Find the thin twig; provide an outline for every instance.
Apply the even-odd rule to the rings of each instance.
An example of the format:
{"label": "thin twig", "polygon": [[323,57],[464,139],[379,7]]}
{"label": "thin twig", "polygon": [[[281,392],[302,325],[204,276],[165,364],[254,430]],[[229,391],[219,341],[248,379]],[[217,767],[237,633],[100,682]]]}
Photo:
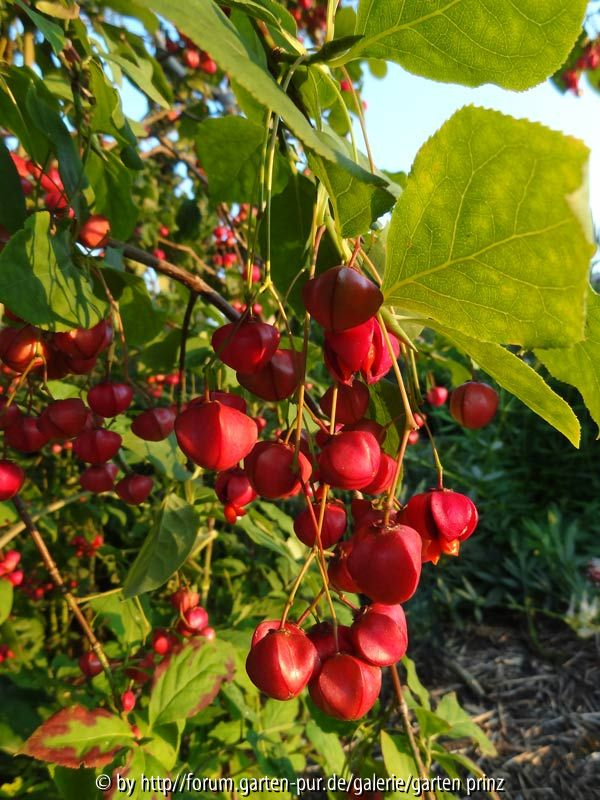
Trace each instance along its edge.
{"label": "thin twig", "polygon": [[106,674],[113,693],[113,699],[118,707],[118,702],[109,661],[99,641],[96,637],[88,621],[75,598],[68,588],[40,532],[33,521],[21,497],[17,494],[11,499],[18,514],[31,537],[53,582],[62,594],[66,603],[77,620],[89,642],[91,648],[98,658]]}

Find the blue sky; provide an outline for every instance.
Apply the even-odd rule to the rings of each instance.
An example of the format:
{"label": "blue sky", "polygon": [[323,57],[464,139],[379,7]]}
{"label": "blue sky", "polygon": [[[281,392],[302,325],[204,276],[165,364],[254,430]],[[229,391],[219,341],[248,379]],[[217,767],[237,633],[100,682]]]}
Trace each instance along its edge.
{"label": "blue sky", "polygon": [[[469,104],[495,109],[518,118],[527,118],[583,140],[591,150],[590,169],[591,204],[596,226],[600,225],[600,96],[582,80],[583,96],[579,98],[572,94],[562,95],[550,84],[546,83],[526,92],[518,93],[506,91],[494,86],[486,86],[475,89],[449,84],[438,83],[415,76],[392,64],[386,77],[380,80],[367,76],[362,96],[367,103],[366,124],[374,159],[378,167],[392,171],[401,170],[408,171],[420,146],[458,109]],[[357,126],[357,142],[361,135]]]}

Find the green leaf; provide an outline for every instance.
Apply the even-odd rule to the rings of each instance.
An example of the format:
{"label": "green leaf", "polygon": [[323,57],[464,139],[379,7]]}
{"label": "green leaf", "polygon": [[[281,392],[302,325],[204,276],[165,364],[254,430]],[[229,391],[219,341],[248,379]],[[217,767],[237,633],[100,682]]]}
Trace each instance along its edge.
{"label": "green leaf", "polygon": [[99,596],[88,604],[102,619],[107,626],[123,644],[129,646],[140,645],[151,631],[151,625],[146,617],[139,601],[135,599],[125,600],[117,594],[110,594],[106,596]]}
{"label": "green leaf", "polygon": [[[580,425],[576,416],[568,404],[557,393],[553,391],[538,373],[524,361],[500,345],[481,341],[467,337],[450,330],[437,327],[445,336],[458,347],[463,350],[487,373],[504,388],[508,390],[536,413],[564,435],[576,448],[580,445]],[[581,374],[573,370],[573,375]],[[561,354],[569,351],[560,350]]]}
{"label": "green leaf", "polygon": [[43,86],[39,78],[31,69],[2,66],[0,70],[0,117],[3,121],[3,125],[13,132],[33,160],[40,164],[46,163],[50,153],[50,146],[48,136],[44,130],[38,130],[26,107],[26,99],[28,91],[31,85],[35,85],[39,91],[43,91]]}
{"label": "green leaf", "polygon": [[136,87],[153,101],[162,107],[168,109],[171,104],[171,99],[163,94],[155,79],[155,72],[152,58],[147,53],[146,58],[138,58],[135,62],[124,56],[119,55],[114,53],[104,53],[103,58],[107,60],[110,64],[117,64]]}
{"label": "green leaf", "polygon": [[411,72],[437,81],[461,83],[470,87],[492,82],[507,89],[522,90],[535,86],[550,76],[563,64],[580,33],[588,0],[496,0],[492,3],[484,3],[479,0],[396,0],[360,0],[355,33],[364,36],[345,59],[372,57],[395,61]]}
{"label": "green leaf", "polygon": [[100,794],[95,783],[95,771],[90,769],[70,769],[63,767],[57,767],[53,766],[50,770],[53,780],[63,800],[80,800],[85,797],[88,800],[99,800]]}
{"label": "green leaf", "polygon": [[137,437],[128,427],[122,434],[123,441],[122,446],[135,456],[127,460],[133,463],[149,462],[161,473],[172,479],[179,481],[184,481],[190,478],[191,474],[186,467],[186,458],[179,448],[174,434],[159,442],[148,442]]}
{"label": "green leaf", "polygon": [[[258,187],[258,177],[264,155],[263,151],[265,136],[264,127],[242,117],[230,115],[222,118],[208,119],[199,124],[196,143],[199,158],[208,178],[208,192],[213,201],[256,202]],[[289,175],[289,170],[286,160],[276,152],[273,185],[273,194],[283,191]]]}
{"label": "green leaf", "polygon": [[362,35],[353,35],[355,34],[342,37],[337,37],[333,40],[326,43],[308,59],[307,63],[311,64],[316,63],[325,63],[334,59],[348,52],[350,48],[362,39]]}
{"label": "green leaf", "polygon": [[284,540],[278,528],[269,520],[253,508],[249,508],[249,513],[245,516],[237,519],[235,523],[236,528],[241,528],[253,542],[285,558],[295,566],[296,562],[286,545]]}
{"label": "green leaf", "polygon": [[428,739],[439,735],[446,732],[450,729],[449,723],[430,710],[421,707],[417,707],[413,710],[419,724],[420,733],[423,738]]}
{"label": "green leaf", "polygon": [[139,212],[132,196],[132,187],[133,181],[131,173],[114,152],[104,152],[100,154],[93,151],[89,155],[86,166],[86,173],[94,193],[94,213],[102,214],[108,218],[111,224],[111,235],[118,239],[127,240],[131,235],[135,227]]}
{"label": "green leaf", "polygon": [[92,110],[90,122],[93,131],[106,133],[116,138],[124,145],[136,146],[137,141],[123,113],[120,96],[116,90],[109,82],[100,65],[92,60],[89,65],[89,87],[93,100]]}
{"label": "green leaf", "polygon": [[82,162],[73,138],[69,132],[58,111],[47,102],[45,92],[40,89],[37,83],[33,83],[29,88],[25,102],[27,110],[34,123],[52,142],[58,161],[59,172],[68,196],[77,211],[77,195],[86,185]]}
{"label": "green leaf", "polygon": [[279,87],[267,71],[253,61],[237,31],[218,6],[210,0],[189,0],[185,3],[175,4],[167,0],[144,0],[144,3],[169,20],[179,29],[184,31],[197,46],[208,51],[223,70],[227,72],[260,103],[282,117],[289,128],[308,146],[320,155],[337,162],[340,156],[320,137],[300,111]]}
{"label": "green leaf", "polygon": [[64,49],[66,42],[63,32],[59,25],[48,20],[28,6],[21,0],[14,0],[19,7],[27,14],[33,23],[43,35],[57,55]]}
{"label": "green leaf", "polygon": [[386,272],[383,287],[386,302],[484,341],[527,346],[565,346],[583,338],[584,306],[589,261],[594,249],[589,231],[589,211],[582,212],[588,151],[582,143],[527,121],[513,119],[497,112],[470,107],[458,111],[422,148],[417,156],[404,191],[394,210],[388,237]]}
{"label": "green leaf", "polygon": [[177,653],[162,663],[155,673],[148,710],[149,723],[153,727],[191,717],[211,703],[218,692],[222,682],[231,678],[234,660],[231,646],[221,641],[207,642],[201,638],[190,641]]}
{"label": "green leaf", "polygon": [[406,656],[401,660],[407,674],[406,683],[410,691],[416,696],[423,707],[430,710],[431,706],[430,707],[429,693],[423,685],[417,675],[415,664],[409,657]]}
{"label": "green leaf", "polygon": [[386,426],[393,420],[395,421],[387,427],[387,434],[384,444],[384,448],[387,453],[397,453],[404,426],[405,417],[402,405],[402,401],[397,383],[394,381],[382,380],[369,387],[370,398],[368,416],[380,424]]}
{"label": "green leaf", "polygon": [[[292,174],[284,191],[273,198],[271,209],[271,274],[276,285],[286,298],[287,302],[300,314],[303,310],[301,296],[302,280],[297,280],[299,273],[307,263],[314,206],[317,195],[315,183],[303,175]],[[266,241],[265,227],[261,226],[260,233],[263,252]]]}
{"label": "green leaf", "polygon": [[584,340],[569,348],[557,349],[536,349],[535,354],[555,378],[575,386],[580,393],[592,417],[600,429],[600,296],[589,287],[587,302],[587,315]]}
{"label": "green leaf", "polygon": [[152,340],[162,328],[163,322],[163,315],[154,307],[143,278],[139,276],[110,268],[104,267],[102,272],[112,294],[118,302],[127,341],[131,345],[140,345]]}
{"label": "green leaf", "polygon": [[80,9],[79,5],[75,2],[71,2],[67,0],[67,4],[58,0],[38,0],[35,4],[38,11],[48,15],[59,19],[68,20],[77,19],[79,15]]}
{"label": "green leaf", "polygon": [[0,183],[2,190],[0,197],[0,225],[4,226],[11,233],[20,229],[25,221],[26,213],[25,200],[18,172],[3,139],[0,141]]}
{"label": "green leaf", "polygon": [[[336,163],[321,158],[315,154],[309,154],[309,165],[325,186],[334,209],[334,214],[339,226],[341,235],[345,238],[365,233],[378,218],[391,209],[395,202],[395,197],[390,190],[391,186],[385,177],[372,174],[348,157],[344,164]],[[328,133],[318,133],[322,138],[330,144],[332,148],[346,148],[347,142]]]}
{"label": "green leaf", "polygon": [[130,598],[148,592],[164,584],[183,564],[189,555],[195,543],[199,525],[199,516],[191,505],[175,494],[169,494],[165,499],[155,525],[151,529],[125,579],[123,586],[124,598]]}
{"label": "green leaf", "polygon": [[444,735],[454,738],[459,738],[468,737],[475,741],[479,746],[483,755],[496,756],[496,750],[493,744],[478,725],[471,720],[468,714],[460,705],[457,698],[456,693],[452,692],[443,697],[438,704],[436,710],[436,715],[450,724],[451,728]]}
{"label": "green leaf", "polygon": [[118,751],[133,741],[134,735],[128,722],[120,717],[100,708],[90,710],[76,704],[60,710],[43,723],[24,744],[20,753],[39,760],[74,769],[82,766],[95,768],[104,766],[111,762]]}
{"label": "green leaf", "polygon": [[323,731],[314,720],[309,720],[306,726],[306,734],[316,751],[323,760],[327,769],[327,773],[331,775],[340,775],[343,773],[345,764],[345,753],[338,737],[335,733]]}
{"label": "green leaf", "polygon": [[0,625],[7,619],[11,612],[13,603],[14,591],[12,583],[7,578],[2,578],[0,581]]}
{"label": "green leaf", "polygon": [[60,238],[50,236],[50,216],[46,211],[33,214],[26,222],[24,229],[13,235],[0,254],[0,300],[26,321],[52,331],[63,331],[78,327],[92,327],[105,316],[108,308],[107,303],[94,296],[91,285],[87,278],[70,260],[69,248]]}
{"label": "green leaf", "polygon": [[[400,749],[398,737],[393,738],[388,734],[382,730],[380,734],[381,747],[384,764],[388,775],[405,782],[405,785],[410,785],[411,778],[420,776],[413,758],[404,748]],[[401,797],[413,797],[414,795],[408,792],[398,791],[397,795]]]}

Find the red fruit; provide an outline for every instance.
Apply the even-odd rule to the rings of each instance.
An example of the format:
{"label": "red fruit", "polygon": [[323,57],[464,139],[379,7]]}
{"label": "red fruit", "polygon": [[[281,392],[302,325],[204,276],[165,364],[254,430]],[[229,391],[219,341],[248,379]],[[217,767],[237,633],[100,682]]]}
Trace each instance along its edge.
{"label": "red fruit", "polygon": [[185,65],[191,69],[195,70],[199,68],[201,61],[201,57],[199,52],[197,49],[185,48],[183,51],[183,60]]}
{"label": "red fruit", "polygon": [[[335,420],[343,424],[351,424],[356,422],[364,416],[369,404],[369,392],[365,384],[359,381],[354,381],[351,385],[339,384],[338,387]],[[333,408],[334,387],[330,387],[322,397],[319,404],[326,416],[331,417]]]}
{"label": "red fruit", "polygon": [[328,622],[322,622],[313,626],[307,631],[307,635],[315,647],[317,652],[317,661],[315,671],[315,676],[320,669],[323,662],[334,655],[339,652],[353,654],[354,650],[349,626],[339,625],[337,629],[338,637],[338,646],[336,646],[333,623]]}
{"label": "red fruit", "polygon": [[121,703],[123,710],[127,713],[131,712],[134,708],[136,704],[136,697],[133,691],[127,689],[121,696]]}
{"label": "red fruit", "polygon": [[93,411],[103,417],[112,418],[122,413],[128,409],[133,399],[133,391],[132,387],[124,383],[117,383],[105,381],[92,387],[88,393],[88,403]]}
{"label": "red fruit", "polygon": [[226,364],[241,374],[254,373],[266,365],[274,355],[278,347],[280,339],[280,333],[274,326],[251,319],[240,322],[234,322],[217,329],[213,334],[211,342],[216,355]]}
{"label": "red fruit", "polygon": [[[346,512],[342,503],[330,502],[326,504],[321,533],[321,541],[323,548],[329,548],[340,540],[346,530],[347,520]],[[316,541],[317,528],[315,524],[320,519],[320,502],[312,504],[314,519],[308,508],[304,510],[294,520],[294,530],[299,539],[307,546],[312,547]]]}
{"label": "red fruit", "polygon": [[48,437],[40,430],[38,418],[26,416],[19,416],[16,420],[5,432],[5,443],[11,447],[21,452],[28,453],[39,451],[48,441]]}
{"label": "red fruit", "polygon": [[114,489],[114,480],[119,470],[116,464],[110,463],[106,463],[98,466],[93,466],[89,467],[83,471],[79,478],[80,485],[83,489],[97,494]]}
{"label": "red fruit", "polygon": [[171,408],[165,407],[157,407],[145,411],[138,415],[132,422],[131,429],[134,434],[145,441],[161,441],[168,437],[173,430],[176,416],[176,412]]}
{"label": "red fruit", "polygon": [[200,68],[207,74],[211,75],[216,73],[218,68],[216,62],[212,59],[210,57],[204,56],[201,60]]}
{"label": "red fruit", "polygon": [[303,287],[302,294],[305,306],[313,318],[326,329],[334,332],[343,331],[361,324],[377,313],[383,301],[383,296],[377,286],[359,272],[351,268],[342,266],[332,268],[307,282]]}
{"label": "red fruit", "polygon": [[413,446],[417,444],[420,439],[420,436],[418,431],[413,430],[409,433],[408,437],[407,444]]}
{"label": "red fruit", "polygon": [[343,653],[335,655],[325,661],[318,675],[309,685],[310,696],[317,707],[332,717],[344,720],[355,720],[365,715],[375,704],[381,688],[381,670],[351,655]]}
{"label": "red fruit", "polygon": [[465,428],[472,429],[479,429],[489,424],[496,414],[499,402],[499,396],[495,389],[483,382],[469,381],[459,387],[452,392],[450,400],[450,411],[454,419]]}
{"label": "red fruit", "polygon": [[238,371],[236,375],[239,384],[260,398],[267,401],[278,401],[291,396],[296,390],[301,378],[301,358],[299,353],[285,349],[278,349],[267,364],[251,374],[244,374]]}
{"label": "red fruit", "polygon": [[118,433],[100,427],[92,430],[85,430],[77,437],[73,443],[73,452],[80,460],[95,465],[104,464],[115,456],[121,446],[122,438]]}
{"label": "red fruit", "polygon": [[300,491],[302,483],[307,483],[312,471],[311,464],[300,450],[295,464],[295,450],[292,445],[274,441],[264,441],[257,443],[245,460],[245,470],[252,487],[260,496],[270,499],[280,498],[292,496]]}
{"label": "red fruit", "polygon": [[[361,365],[361,374],[368,384],[376,383],[384,377],[392,367],[393,361],[387,347],[386,341],[381,327],[378,321],[375,321],[372,340],[366,357]],[[394,359],[398,357],[400,349],[399,341],[393,334],[389,333],[388,334],[394,355]]]}
{"label": "red fruit", "polygon": [[79,666],[84,675],[91,678],[101,673],[103,668],[101,663],[97,655],[92,650],[82,655],[79,660]]}
{"label": "red fruit", "polygon": [[24,574],[22,570],[16,570],[5,576],[8,581],[15,587],[21,585],[24,578]]}
{"label": "red fruit", "polygon": [[327,368],[334,379],[344,382],[348,381],[354,373],[358,372],[369,351],[376,319],[372,318],[362,324],[342,332],[336,333],[325,331],[324,361]]}
{"label": "red fruit", "polygon": [[367,485],[363,487],[362,491],[366,494],[378,495],[388,490],[393,482],[397,466],[395,459],[383,452],[382,451],[379,469],[373,481]]}
{"label": "red fruit", "polygon": [[0,430],[5,430],[8,428],[21,416],[21,412],[14,402],[10,406],[6,407],[8,401],[7,398],[0,398]]}
{"label": "red fruit", "polygon": [[199,632],[207,626],[208,622],[208,615],[205,609],[199,605],[194,607],[190,608],[183,613],[183,618],[185,626],[188,630],[195,632]]}
{"label": "red fruit", "polygon": [[376,439],[381,446],[384,443],[387,435],[387,429],[382,425],[373,420],[364,418],[350,425],[345,425],[343,429],[345,431],[365,431],[371,433]]}
{"label": "red fruit", "polygon": [[128,475],[120,480],[115,487],[115,491],[124,502],[133,505],[138,505],[144,502],[150,494],[153,484],[153,480],[151,477],[142,475]]}
{"label": "red fruit", "polygon": [[[253,647],[269,633],[272,631],[278,630],[282,627],[279,619],[277,620],[266,620],[258,624],[253,634],[251,642],[251,647]],[[286,621],[284,625],[284,629],[294,632],[302,632],[300,628],[293,622]]]}
{"label": "red fruit", "polygon": [[[11,499],[16,493],[20,491],[25,479],[25,474],[19,465],[7,459],[2,459],[0,462],[0,501],[5,501]],[[6,568],[8,556],[4,559],[3,564]]]}
{"label": "red fruit", "polygon": [[212,401],[196,405],[191,405],[175,419],[175,431],[179,447],[193,462],[207,469],[224,470],[233,467],[251,451],[257,440],[258,432],[256,424],[252,418],[237,410],[216,401]]}
{"label": "red fruit", "polygon": [[376,439],[372,434],[362,431],[340,432],[329,440],[318,457],[319,476],[321,481],[337,488],[346,489],[362,489],[374,480],[380,467],[381,451]]}
{"label": "red fruit", "polygon": [[362,528],[354,537],[352,551],[348,559],[348,569],[352,578],[360,585],[362,592],[377,602],[388,604],[404,603],[415,593],[421,574],[421,540],[419,534],[412,528],[397,524],[386,528],[374,524],[366,528]]}
{"label": "red fruit", "polygon": [[448,397],[448,391],[446,387],[440,386],[434,386],[427,392],[426,397],[427,402],[432,406],[437,407],[443,406]]}
{"label": "red fruit", "polygon": [[[6,553],[0,564],[0,571],[9,572],[13,571],[19,563],[21,559],[21,553],[15,550],[11,550]],[[8,462],[0,461],[0,470],[5,463],[12,463]]]}
{"label": "red fruit", "polygon": [[6,327],[0,330],[0,359],[15,372],[22,373],[28,368],[37,368],[44,363],[46,356],[46,348],[40,337],[40,331],[32,325],[27,325],[21,328]]}
{"label": "red fruit", "polygon": [[83,401],[78,398],[67,399],[54,401],[46,407],[39,418],[38,424],[41,431],[50,439],[69,439],[78,435],[84,429],[89,418],[89,412]]}
{"label": "red fruit", "polygon": [[125,674],[132,679],[135,683],[142,684],[147,683],[150,679],[155,667],[154,662],[154,652],[150,652],[140,658],[136,666],[130,666],[125,669]]}
{"label": "red fruit", "polygon": [[[246,401],[240,396],[229,392],[213,391],[209,391],[209,399],[212,401],[217,401],[227,406],[235,409],[243,413],[246,413],[247,409]],[[188,406],[201,405],[206,402],[206,398],[204,396],[200,396],[189,401]]]}
{"label": "red fruit", "polygon": [[215,483],[215,491],[220,501],[224,504],[229,504],[238,509],[244,507],[255,499],[257,495],[250,482],[244,470],[240,468],[232,468],[218,474]]}
{"label": "red fruit", "polygon": [[361,592],[361,589],[348,570],[348,559],[353,549],[354,543],[354,539],[339,542],[334,552],[334,557],[328,561],[328,575],[330,583],[339,591],[357,594]]}
{"label": "red fruit", "polygon": [[160,627],[153,632],[152,641],[152,648],[155,653],[159,655],[165,655],[171,652],[174,644],[176,640],[174,636],[166,630]]}
{"label": "red fruit", "polygon": [[306,686],[312,675],[317,657],[317,651],[308,637],[300,630],[279,629],[270,632],[250,649],[246,662],[246,670],[253,683],[263,692],[274,699],[287,700],[298,695]]}
{"label": "red fruit", "polygon": [[357,655],[369,663],[379,667],[390,666],[398,661],[405,655],[408,644],[408,638],[406,624],[399,626],[390,616],[379,613],[368,608],[357,616],[351,628],[352,641]]}
{"label": "red fruit", "polygon": [[406,618],[404,610],[402,606],[398,604],[389,605],[375,602],[370,604],[369,608],[371,612],[383,615],[388,617],[396,623],[401,629],[406,627]]}
{"label": "red fruit", "polygon": [[216,638],[216,632],[214,628],[208,626],[203,629],[200,633],[207,641],[214,641]]}
{"label": "red fruit", "polygon": [[198,605],[199,601],[199,597],[198,593],[192,590],[182,587],[172,594],[170,598],[170,601],[174,608],[182,614],[186,612],[189,609]]}
{"label": "red fruit", "polygon": [[112,339],[112,327],[105,319],[90,329],[78,328],[67,332],[54,334],[52,341],[54,346],[72,359],[85,361],[96,358],[110,343]]}
{"label": "red fruit", "polygon": [[91,250],[104,247],[107,243],[110,235],[110,223],[107,218],[101,215],[93,214],[88,217],[81,227],[79,233],[79,241],[87,248]]}
{"label": "red fruit", "polygon": [[422,559],[424,563],[428,561],[437,562],[442,552],[452,555],[458,555],[458,543],[467,539],[474,531],[478,522],[477,508],[467,496],[448,490],[432,490],[413,496],[402,513],[402,523],[415,528],[422,538]]}

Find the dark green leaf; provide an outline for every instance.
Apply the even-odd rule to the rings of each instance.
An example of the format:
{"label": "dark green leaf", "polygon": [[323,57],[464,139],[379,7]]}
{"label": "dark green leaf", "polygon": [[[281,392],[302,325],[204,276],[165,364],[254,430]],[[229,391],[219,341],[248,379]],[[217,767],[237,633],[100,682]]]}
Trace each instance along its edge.
{"label": "dark green leaf", "polygon": [[39,30],[52,47],[57,56],[63,50],[65,46],[65,38],[62,30],[59,25],[47,19],[32,9],[21,0],[14,0],[19,7],[27,14],[33,23]]}
{"label": "dark green leaf", "polygon": [[111,232],[114,237],[123,240],[128,239],[133,231],[138,217],[139,211],[132,197],[132,176],[130,171],[113,152],[104,152],[100,154],[91,151],[86,166],[86,172],[91,186],[94,192],[94,212],[104,215],[111,221]]}
{"label": "dark green leaf", "polygon": [[0,223],[11,233],[17,231],[22,227],[26,214],[25,200],[17,170],[6,146],[4,140],[0,140],[0,185],[2,189],[0,196]]}
{"label": "dark green leaf", "polygon": [[155,524],[149,533],[123,584],[124,598],[130,598],[157,588],[166,582],[185,562],[195,543],[199,525],[199,517],[193,507],[175,494],[171,494],[166,497]]}
{"label": "dark green leaf", "polygon": [[102,271],[106,281],[113,295],[118,301],[127,340],[130,345],[140,345],[152,340],[162,328],[163,322],[162,315],[154,307],[143,278],[133,274],[119,271],[111,268],[104,267]]}
{"label": "dark green leaf", "polygon": [[58,331],[81,327],[91,327],[106,315],[108,305],[94,295],[87,277],[71,262],[68,244],[50,234],[50,215],[46,212],[40,212],[33,215],[26,221],[24,230],[15,233],[0,254],[0,300],[26,321],[46,329]]}
{"label": "dark green leaf", "polygon": [[[264,155],[265,133],[264,127],[238,116],[228,116],[223,118],[205,120],[198,126],[197,149],[201,163],[207,173],[209,194],[214,201],[255,202],[258,196],[258,176]],[[276,153],[273,183],[273,194],[283,191],[289,176],[289,168],[282,156]]]}
{"label": "dark green leaf", "polygon": [[338,38],[326,43],[315,53],[308,59],[307,63],[323,63],[333,59],[349,51],[351,47],[362,39],[362,35],[350,35]]}

